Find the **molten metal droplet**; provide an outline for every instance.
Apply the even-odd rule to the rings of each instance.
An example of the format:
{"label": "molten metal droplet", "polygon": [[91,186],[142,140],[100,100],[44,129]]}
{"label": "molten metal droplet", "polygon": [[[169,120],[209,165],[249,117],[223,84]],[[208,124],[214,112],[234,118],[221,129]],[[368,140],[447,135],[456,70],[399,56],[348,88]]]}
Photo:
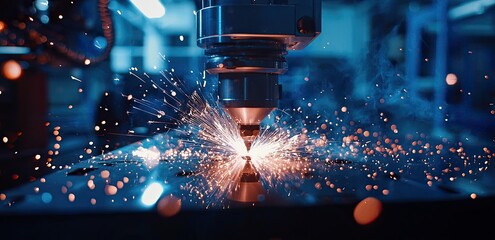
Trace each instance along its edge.
{"label": "molten metal droplet", "polygon": [[373,197],[367,197],[361,201],[357,204],[354,210],[354,218],[357,223],[361,225],[365,225],[369,224],[373,222],[377,219],[380,214],[382,209],[382,205],[381,201]]}
{"label": "molten metal droplet", "polygon": [[105,179],[105,178],[109,178],[110,174],[111,173],[107,170],[104,170],[100,172],[101,177]]}
{"label": "molten metal droplet", "polygon": [[106,185],[105,188],[105,194],[111,196],[111,195],[115,195],[116,194],[118,190],[116,186],[110,185]]}

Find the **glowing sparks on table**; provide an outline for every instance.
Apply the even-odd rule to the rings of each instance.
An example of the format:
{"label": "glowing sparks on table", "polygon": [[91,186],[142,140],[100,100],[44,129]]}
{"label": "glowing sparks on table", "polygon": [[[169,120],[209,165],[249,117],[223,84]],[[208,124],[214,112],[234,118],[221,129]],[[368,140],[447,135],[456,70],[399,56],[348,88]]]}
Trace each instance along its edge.
{"label": "glowing sparks on table", "polygon": [[[79,159],[92,155],[85,166],[78,170],[74,166],[75,175],[85,176],[83,188],[91,193],[90,198],[78,192],[68,183],[56,186],[56,192],[46,193],[46,189],[38,186],[34,190],[45,204],[57,202],[59,197],[71,204],[86,203],[96,207],[110,202],[131,204],[134,199],[141,206],[157,205],[163,211],[170,206],[171,216],[184,205],[197,205],[203,207],[231,207],[228,196],[234,189],[248,159],[258,175],[262,186],[270,196],[284,197],[289,201],[302,201],[306,203],[315,203],[329,198],[319,198],[319,194],[333,198],[353,196],[361,197],[376,196],[379,200],[397,198],[396,189],[390,188],[390,181],[412,180],[428,189],[437,189],[446,185],[464,181],[476,182],[489,168],[490,162],[495,156],[492,145],[484,143],[476,154],[470,151],[470,139],[465,138],[465,142],[446,138],[432,138],[423,132],[397,124],[398,120],[385,111],[362,114],[374,119],[363,121],[353,119],[353,112],[366,110],[368,105],[357,107],[347,102],[333,107],[321,107],[321,98],[305,99],[287,109],[275,109],[261,125],[261,131],[248,152],[238,130],[238,126],[218,104],[213,92],[207,89],[210,85],[199,75],[197,79],[184,81],[175,76],[173,71],[162,72],[158,79],[153,79],[150,75],[137,73],[137,69],[131,69],[131,75],[135,77],[139,87],[131,92],[122,92],[122,100],[130,102],[132,107],[128,114],[145,118],[147,122],[141,126],[151,130],[142,136],[138,128],[130,129],[121,135],[132,137],[140,136],[142,140],[123,146],[115,151],[98,152],[96,141],[90,140]],[[30,158],[52,169],[65,169],[72,171],[70,166],[55,166],[56,161],[52,161],[64,146],[62,139],[64,128],[56,125],[51,128],[54,140],[48,152],[34,153]],[[109,125],[108,118],[96,122],[95,131],[104,134],[116,134],[104,131]],[[471,187],[458,195],[476,199],[483,190]],[[17,135],[0,136],[6,147],[16,142]],[[10,194],[0,193],[0,201],[15,202],[9,198]],[[50,182],[43,177],[38,183],[42,186]],[[129,189],[147,189],[137,194]],[[16,180],[21,177],[17,174],[11,174],[11,179]],[[106,199],[98,198],[96,193],[102,193]],[[380,98],[380,102],[386,102],[387,98]],[[174,198],[164,200],[164,195]],[[261,198],[260,202],[270,200]]]}
{"label": "glowing sparks on table", "polygon": [[[140,99],[137,94],[122,95],[128,100],[134,102],[133,108],[156,119],[148,121],[150,125],[164,125],[160,128],[166,139],[162,147],[156,146],[140,147],[133,151],[133,156],[140,158],[150,170],[162,160],[184,163],[180,176],[195,176],[182,188],[207,206],[221,205],[229,192],[235,187],[236,181],[246,162],[246,156],[250,157],[252,165],[259,175],[261,183],[269,191],[278,191],[280,186],[291,195],[286,183],[293,185],[303,184],[305,178],[322,179],[313,186],[319,190],[326,186],[338,193],[355,190],[358,186],[347,185],[334,179],[332,172],[339,171],[359,171],[371,180],[377,179],[378,174],[384,174],[396,182],[402,176],[412,175],[408,169],[420,162],[431,168],[424,171],[426,177],[425,184],[430,187],[436,182],[441,182],[442,175],[448,175],[448,171],[441,170],[443,165],[453,166],[458,165],[455,171],[470,167],[467,161],[456,162],[457,157],[468,159],[460,141],[449,150],[454,156],[446,157],[449,141],[444,137],[440,143],[429,142],[429,137],[422,133],[399,135],[402,130],[397,124],[391,123],[387,113],[378,113],[379,123],[370,125],[358,124],[349,117],[353,109],[348,106],[343,106],[332,112],[318,111],[311,116],[314,106],[306,104],[292,110],[274,111],[269,117],[271,122],[264,124],[261,132],[248,152],[240,135],[236,123],[222,109],[213,97],[204,95],[205,82],[196,80],[196,89],[187,92],[185,83],[174,75],[173,71],[160,73],[165,79],[153,80],[149,75],[139,76],[136,72],[131,72],[147,91]],[[383,186],[366,184],[366,191],[377,191],[383,196],[388,196],[391,191]],[[153,91],[159,92],[159,97],[150,97]],[[154,101],[161,98],[162,102],[158,104]],[[146,88],[146,83],[153,87]],[[489,153],[485,158],[492,158]],[[467,176],[477,174],[470,172]],[[486,166],[478,169],[486,170]]]}
{"label": "glowing sparks on table", "polygon": [[[162,130],[175,132],[180,138],[180,147],[165,150],[162,154],[154,145],[154,151],[149,148],[140,147],[132,152],[133,156],[139,157],[150,168],[156,166],[160,159],[181,159],[186,160],[193,156],[197,160],[193,167],[195,178],[185,187],[203,199],[222,200],[233,187],[236,179],[246,163],[245,157],[249,155],[253,166],[257,171],[265,188],[272,188],[283,182],[301,179],[305,171],[310,169],[306,158],[301,157],[300,153],[307,151],[301,144],[307,144],[298,132],[287,129],[283,122],[277,121],[264,127],[261,133],[254,142],[249,153],[240,135],[238,126],[213,98],[203,94],[203,90],[206,86],[205,82],[196,81],[196,89],[188,91],[185,83],[171,72],[161,72],[164,79],[154,80],[148,75],[140,76],[134,71],[130,73],[140,82],[151,85],[141,99],[135,94],[123,94],[124,98],[134,103],[132,108],[157,119],[148,121],[150,125],[165,125]],[[148,98],[154,91],[164,100],[160,103],[155,102],[160,97]]]}

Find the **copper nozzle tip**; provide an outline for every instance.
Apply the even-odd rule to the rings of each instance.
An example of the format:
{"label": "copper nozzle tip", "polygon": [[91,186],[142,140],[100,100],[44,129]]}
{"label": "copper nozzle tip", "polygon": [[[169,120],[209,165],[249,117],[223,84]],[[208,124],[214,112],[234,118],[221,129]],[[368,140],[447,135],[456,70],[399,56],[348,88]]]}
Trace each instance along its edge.
{"label": "copper nozzle tip", "polygon": [[266,193],[260,181],[259,175],[254,167],[251,163],[251,158],[248,156],[243,157],[246,161],[246,162],[243,168],[237,177],[236,182],[233,188],[229,194],[229,199],[234,201],[241,202],[259,202],[260,197],[264,197]]}
{"label": "copper nozzle tip", "polygon": [[260,132],[260,125],[239,125],[240,134],[243,139],[247,149],[249,151],[254,140],[259,134]]}

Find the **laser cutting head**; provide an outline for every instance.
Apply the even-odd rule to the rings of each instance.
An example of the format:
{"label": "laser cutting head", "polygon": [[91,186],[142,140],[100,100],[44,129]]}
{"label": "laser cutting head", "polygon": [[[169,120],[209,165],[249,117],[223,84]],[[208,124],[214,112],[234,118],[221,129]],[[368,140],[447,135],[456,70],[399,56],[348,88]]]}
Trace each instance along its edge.
{"label": "laser cutting head", "polygon": [[285,57],[289,50],[300,50],[307,46],[321,32],[321,0],[202,0],[202,7],[197,14],[197,45],[205,50],[204,53],[207,58],[205,66],[206,70],[209,74],[218,74],[218,96],[221,105],[238,124],[240,132],[249,151],[252,142],[259,132],[261,121],[273,110],[278,107],[278,102],[281,96],[282,88],[278,81],[279,75],[283,74],[289,69]]}

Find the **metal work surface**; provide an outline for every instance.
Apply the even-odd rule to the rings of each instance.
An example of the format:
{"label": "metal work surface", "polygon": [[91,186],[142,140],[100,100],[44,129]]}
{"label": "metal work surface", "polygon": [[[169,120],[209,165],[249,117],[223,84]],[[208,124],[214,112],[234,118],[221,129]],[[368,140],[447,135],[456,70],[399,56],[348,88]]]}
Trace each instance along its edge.
{"label": "metal work surface", "polygon": [[[420,236],[429,226],[434,234],[454,234],[455,230],[440,231],[443,227],[464,225],[462,232],[477,234],[475,226],[483,226],[481,218],[471,219],[476,214],[483,214],[494,209],[489,203],[495,191],[492,183],[495,175],[486,162],[490,155],[483,151],[470,157],[463,154],[458,149],[433,156],[429,160],[405,163],[399,158],[394,162],[384,158],[319,161],[328,157],[314,151],[305,153],[304,162],[309,162],[308,167],[295,174],[295,178],[288,177],[273,185],[263,182],[267,194],[254,203],[230,201],[227,193],[213,194],[206,183],[209,176],[200,163],[213,162],[208,168],[214,168],[215,161],[202,159],[202,155],[184,143],[189,138],[170,133],[157,135],[153,137],[78,163],[30,183],[3,193],[0,211],[3,227],[23,222],[29,231],[22,233],[9,233],[13,236],[36,237],[36,229],[46,231],[55,238],[62,237],[56,233],[71,234],[81,231],[98,231],[100,235],[125,239],[135,236],[153,237],[202,238],[252,238],[243,234],[257,234],[254,238],[269,239],[280,237],[285,239],[327,235],[329,231],[338,235],[375,237],[409,231],[404,237]],[[361,201],[370,197],[379,201],[381,214],[373,226],[358,225],[355,215]],[[462,151],[469,151],[471,147],[465,146]],[[379,164],[380,160],[387,161],[387,164]],[[221,165],[222,159],[216,162]]]}

